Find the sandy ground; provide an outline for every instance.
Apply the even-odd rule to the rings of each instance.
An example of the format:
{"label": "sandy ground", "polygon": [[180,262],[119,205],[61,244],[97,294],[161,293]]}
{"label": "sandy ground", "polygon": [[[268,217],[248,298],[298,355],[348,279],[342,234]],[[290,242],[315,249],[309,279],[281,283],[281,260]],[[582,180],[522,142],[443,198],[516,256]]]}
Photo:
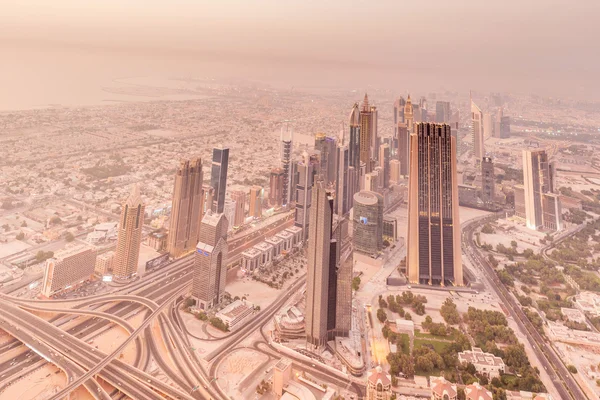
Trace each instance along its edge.
{"label": "sandy ground", "polygon": [[[243,348],[232,353],[221,362],[217,371],[217,375],[219,382],[219,386],[232,398],[240,398],[241,394],[237,389],[241,382],[249,375],[256,371],[259,366],[269,360],[269,357],[259,352],[249,349]],[[258,382],[265,377],[259,375]]]}
{"label": "sandy ground", "polygon": [[[577,368],[578,373],[573,375],[580,385],[585,391],[589,398],[600,398],[600,386],[596,385],[596,380],[600,378],[600,370],[597,368],[600,361],[600,351],[597,349],[587,349],[577,346],[569,345],[555,341],[555,347],[557,347],[561,356],[567,364],[572,364]],[[592,370],[592,365],[595,370]]]}
{"label": "sandy ground", "polygon": [[[0,393],[0,400],[23,400],[49,398],[51,394],[58,392],[65,385],[66,379],[65,375],[61,372],[57,374],[54,372],[59,371],[54,365],[48,365],[37,369],[25,377],[17,383],[10,386],[4,392]],[[77,399],[86,399],[92,397],[84,397],[82,393]],[[70,398],[75,399],[75,393]]]}

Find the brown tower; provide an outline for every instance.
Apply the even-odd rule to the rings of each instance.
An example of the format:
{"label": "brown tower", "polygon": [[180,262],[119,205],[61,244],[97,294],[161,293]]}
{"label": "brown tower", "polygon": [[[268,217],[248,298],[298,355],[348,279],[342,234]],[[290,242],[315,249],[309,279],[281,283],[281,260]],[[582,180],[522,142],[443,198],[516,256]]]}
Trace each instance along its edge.
{"label": "brown tower", "polygon": [[443,124],[420,123],[415,125],[415,131],[410,138],[409,211],[407,250],[407,268],[410,282],[434,285],[463,285],[460,239],[460,226],[458,202],[458,189],[456,165],[456,143],[451,134],[451,126]]}
{"label": "brown tower", "polygon": [[202,161],[200,157],[192,161],[182,161],[175,175],[175,179],[173,195],[170,225],[167,248],[172,257],[176,258],[189,251],[195,249],[199,239],[199,229],[203,214],[202,212],[204,199],[202,186],[203,180]]}
{"label": "brown tower", "polygon": [[144,206],[142,202],[138,185],[135,184],[131,193],[122,208],[114,265],[113,269],[115,277],[122,279],[129,278],[137,273],[138,264],[142,233],[144,218]]}

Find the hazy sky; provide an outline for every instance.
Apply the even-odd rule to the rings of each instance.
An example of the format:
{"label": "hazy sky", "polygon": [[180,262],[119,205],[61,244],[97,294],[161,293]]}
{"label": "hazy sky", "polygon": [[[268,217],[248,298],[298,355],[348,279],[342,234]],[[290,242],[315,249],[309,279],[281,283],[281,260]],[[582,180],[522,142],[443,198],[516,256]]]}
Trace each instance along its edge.
{"label": "hazy sky", "polygon": [[421,0],[322,1],[294,0],[87,0],[0,0],[0,45],[13,44],[28,46],[51,42],[95,48],[123,48],[129,50],[211,54],[215,56],[248,58],[254,60],[337,66],[367,67],[371,73],[378,68],[386,71],[397,70],[399,74],[428,71],[439,86],[454,76],[464,84],[471,73],[476,86],[485,83],[491,88],[501,89],[504,84],[510,90],[523,84],[525,91],[544,87],[559,96],[571,88],[572,92],[592,98],[600,88],[598,73],[600,69],[600,0]]}

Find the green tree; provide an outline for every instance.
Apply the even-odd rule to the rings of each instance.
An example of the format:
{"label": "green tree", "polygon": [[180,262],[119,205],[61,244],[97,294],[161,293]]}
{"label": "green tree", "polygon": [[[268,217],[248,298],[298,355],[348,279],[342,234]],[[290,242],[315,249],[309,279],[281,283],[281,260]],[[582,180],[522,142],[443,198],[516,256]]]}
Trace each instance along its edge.
{"label": "green tree", "polygon": [[380,322],[383,323],[387,320],[387,315],[384,309],[380,308],[379,308],[377,312],[377,317]]}
{"label": "green tree", "polygon": [[578,372],[576,367],[575,366],[570,364],[570,365],[567,366],[568,371],[573,374],[577,373]]}
{"label": "green tree", "polygon": [[360,277],[356,276],[358,277],[354,277],[352,281],[352,288],[353,290],[358,291],[360,286],[361,281]]}
{"label": "green tree", "polygon": [[25,236],[23,232],[19,232],[16,236],[16,240],[23,240]]}
{"label": "green tree", "polygon": [[71,242],[75,239],[74,235],[71,232],[67,232],[66,236],[65,234],[65,239],[67,242]]}

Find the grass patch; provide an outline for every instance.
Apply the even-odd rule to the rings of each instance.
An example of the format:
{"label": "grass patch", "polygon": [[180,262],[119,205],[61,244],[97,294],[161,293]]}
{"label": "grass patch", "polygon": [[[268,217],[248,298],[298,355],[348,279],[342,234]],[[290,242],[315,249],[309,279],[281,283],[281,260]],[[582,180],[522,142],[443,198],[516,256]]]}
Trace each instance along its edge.
{"label": "grass patch", "polygon": [[439,354],[443,352],[451,343],[449,342],[444,342],[436,340],[430,340],[422,338],[415,338],[414,343],[415,348],[417,348],[424,345],[431,346],[434,348],[435,352]]}
{"label": "grass patch", "polygon": [[454,341],[456,338],[455,332],[453,331],[449,333],[449,334],[445,336],[441,336],[433,335],[428,333],[424,333],[417,329],[415,329],[415,338],[421,338],[431,340],[443,340]]}

